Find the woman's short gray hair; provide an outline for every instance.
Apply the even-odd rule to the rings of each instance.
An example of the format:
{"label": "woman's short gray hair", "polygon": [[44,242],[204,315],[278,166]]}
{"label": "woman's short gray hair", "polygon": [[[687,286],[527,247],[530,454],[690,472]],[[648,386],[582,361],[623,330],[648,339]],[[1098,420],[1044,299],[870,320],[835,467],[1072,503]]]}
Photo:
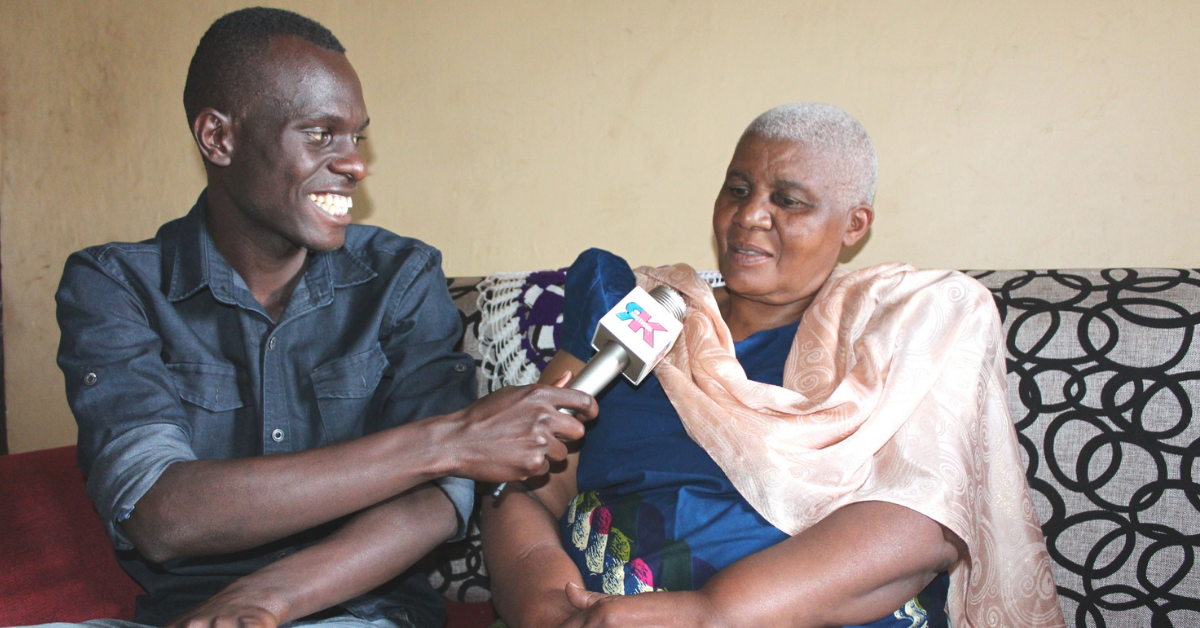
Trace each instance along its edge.
{"label": "woman's short gray hair", "polygon": [[788,103],[773,108],[758,116],[746,129],[743,136],[756,135],[767,139],[793,142],[823,154],[831,176],[839,182],[841,202],[848,208],[864,203],[873,203],[877,177],[877,159],[873,143],[863,126],[853,117],[834,106],[818,103]]}

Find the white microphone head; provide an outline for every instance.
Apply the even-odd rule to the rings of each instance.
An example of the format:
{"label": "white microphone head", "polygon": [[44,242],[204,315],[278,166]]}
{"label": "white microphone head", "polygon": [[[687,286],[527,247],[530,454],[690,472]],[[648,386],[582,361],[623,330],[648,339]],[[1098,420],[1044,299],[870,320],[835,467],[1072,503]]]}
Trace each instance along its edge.
{"label": "white microphone head", "polygon": [[670,350],[683,328],[682,319],[687,308],[681,296],[672,289],[661,284],[648,293],[638,286],[599,320],[591,345],[598,351],[610,342],[617,342],[625,349],[631,359],[622,374],[632,383],[637,386]]}

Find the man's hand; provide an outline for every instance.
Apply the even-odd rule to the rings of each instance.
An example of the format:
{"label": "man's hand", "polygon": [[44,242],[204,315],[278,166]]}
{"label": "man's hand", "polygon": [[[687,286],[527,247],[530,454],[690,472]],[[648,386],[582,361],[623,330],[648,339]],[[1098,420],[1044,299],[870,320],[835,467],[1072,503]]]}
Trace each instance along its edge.
{"label": "man's hand", "polygon": [[[551,461],[565,460],[569,451],[564,443],[582,438],[584,434],[583,422],[595,418],[598,408],[593,398],[586,393],[561,388],[569,379],[569,374],[565,374],[551,386],[542,384],[504,388],[475,402],[460,412],[446,417],[448,429],[441,435],[442,443],[455,454],[449,457],[458,462],[450,474],[486,482],[508,482],[548,473]],[[560,409],[575,411],[576,417],[565,413]]]}
{"label": "man's hand", "polygon": [[590,592],[572,583],[566,586],[566,595],[570,603],[580,611],[562,623],[560,628],[639,628],[644,627],[713,628],[722,625],[717,614],[700,592],[646,593],[635,595],[612,595]]}
{"label": "man's hand", "polygon": [[276,628],[285,614],[286,603],[281,600],[272,600],[270,596],[260,591],[252,592],[240,590],[235,584],[221,592],[198,607],[171,622],[166,628]]}

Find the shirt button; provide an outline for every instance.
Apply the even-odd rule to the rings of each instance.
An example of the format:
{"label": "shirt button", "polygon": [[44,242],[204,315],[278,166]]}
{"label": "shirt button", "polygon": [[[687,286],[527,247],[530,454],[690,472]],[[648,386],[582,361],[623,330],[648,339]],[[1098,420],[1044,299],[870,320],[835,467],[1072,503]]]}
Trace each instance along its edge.
{"label": "shirt button", "polygon": [[268,345],[268,349],[273,350],[275,348],[277,340],[276,337],[272,336],[269,340]]}
{"label": "shirt button", "polygon": [[284,434],[283,430],[277,428],[271,433],[271,437],[273,441],[277,442],[281,442],[284,438]]}
{"label": "shirt button", "polygon": [[94,372],[88,372],[83,378],[83,383],[88,386],[94,385],[97,381],[98,377]]}
{"label": "shirt button", "polygon": [[465,372],[467,368],[466,365],[461,364],[457,364],[453,367],[455,371],[460,373]]}

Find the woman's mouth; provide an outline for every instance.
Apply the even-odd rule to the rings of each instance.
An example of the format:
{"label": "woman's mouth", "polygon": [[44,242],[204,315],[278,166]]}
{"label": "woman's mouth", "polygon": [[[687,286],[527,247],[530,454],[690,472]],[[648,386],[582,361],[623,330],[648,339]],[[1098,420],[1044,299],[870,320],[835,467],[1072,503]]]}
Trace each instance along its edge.
{"label": "woman's mouth", "polygon": [[742,264],[752,263],[766,260],[772,257],[771,254],[763,250],[747,245],[741,245],[729,244],[728,251],[733,260]]}
{"label": "woman's mouth", "polygon": [[331,193],[315,193],[308,195],[308,199],[329,215],[336,217],[344,216],[353,205],[352,200],[349,196]]}

